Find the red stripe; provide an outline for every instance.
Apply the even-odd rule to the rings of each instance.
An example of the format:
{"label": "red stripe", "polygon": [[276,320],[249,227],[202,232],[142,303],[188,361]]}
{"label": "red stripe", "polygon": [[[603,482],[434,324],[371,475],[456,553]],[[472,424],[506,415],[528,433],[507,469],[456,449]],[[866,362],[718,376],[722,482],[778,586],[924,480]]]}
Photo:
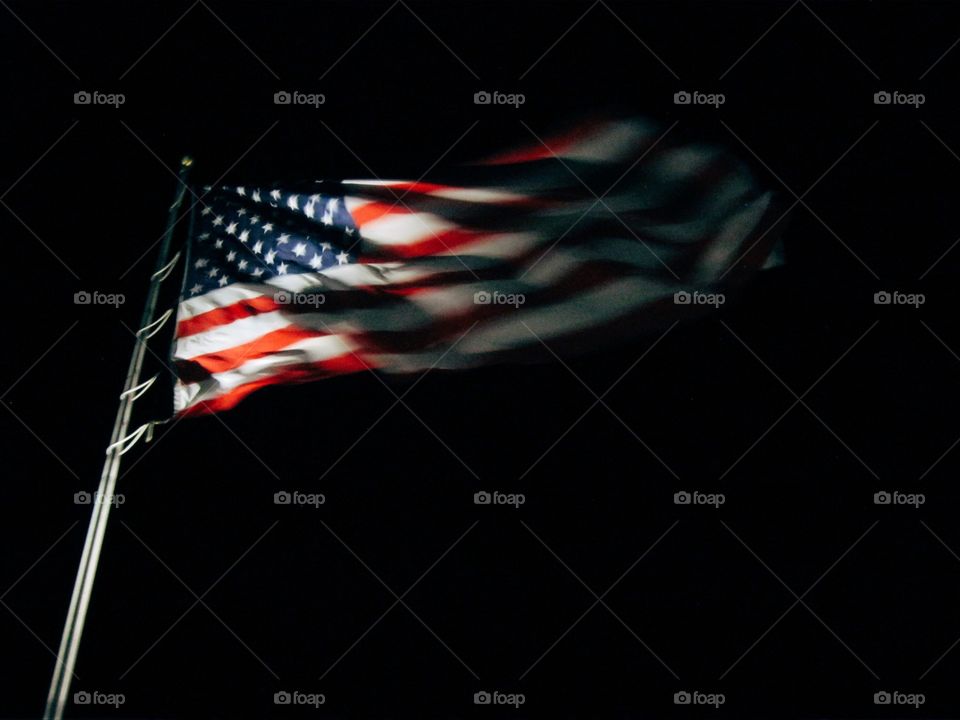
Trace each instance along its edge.
{"label": "red stripe", "polygon": [[587,123],[565,134],[550,138],[541,143],[514,151],[509,151],[496,155],[481,162],[482,165],[499,165],[521,163],[554,158],[555,155],[561,156],[588,136],[596,132],[600,127],[595,123]]}
{"label": "red stripe", "polygon": [[487,233],[461,228],[455,228],[435,233],[423,240],[414,243],[372,247],[371,252],[359,259],[361,263],[381,262],[386,260],[407,259],[436,254],[455,250],[460,247],[482,239],[495,237],[501,233]]}
{"label": "red stripe", "polygon": [[[535,209],[555,207],[563,203],[559,200],[512,193],[508,190],[496,187],[473,187],[442,185],[431,183],[403,181],[382,185],[372,186],[355,191],[354,197],[365,200],[376,198],[378,203],[382,199],[388,208],[392,205],[402,208],[399,212],[424,206],[430,206],[430,202],[448,204],[447,207],[456,207],[460,204],[485,208],[489,206],[516,207]],[[439,193],[458,191],[487,191],[495,193],[504,193],[506,197],[487,200],[475,200],[445,196]],[[368,218],[365,211],[368,206],[364,205],[352,214],[359,225],[377,218],[383,215],[377,215]],[[393,190],[404,190],[405,192],[398,201]],[[356,218],[358,212],[361,216],[362,222]]]}
{"label": "red stripe", "polygon": [[391,214],[407,214],[411,212],[400,204],[398,203],[391,204],[374,201],[366,204],[352,211],[351,215],[356,225],[361,228],[368,223]]}
{"label": "red stripe", "polygon": [[338,375],[373,369],[370,365],[354,354],[348,354],[313,363],[306,363],[290,367],[269,376],[246,383],[224,394],[212,399],[195,403],[182,410],[178,415],[187,416],[195,416],[215,413],[233,408],[248,395],[261,388],[274,384],[303,383]]}
{"label": "red stripe", "polygon": [[183,320],[178,323],[175,336],[177,338],[190,336],[233,321],[259,314],[276,310],[280,307],[272,298],[266,295],[262,295],[208,311]]}
{"label": "red stripe", "polygon": [[186,381],[193,378],[206,377],[210,374],[231,370],[250,360],[273,354],[294,343],[311,338],[328,336],[328,332],[305,329],[294,325],[266,333],[249,342],[234,346],[227,349],[197,356],[192,358],[177,360],[178,377]]}
{"label": "red stripe", "polygon": [[403,189],[407,191],[422,194],[428,194],[444,190],[457,189],[452,186],[441,185],[432,183],[404,181],[399,181],[394,183],[388,183],[386,187]]}

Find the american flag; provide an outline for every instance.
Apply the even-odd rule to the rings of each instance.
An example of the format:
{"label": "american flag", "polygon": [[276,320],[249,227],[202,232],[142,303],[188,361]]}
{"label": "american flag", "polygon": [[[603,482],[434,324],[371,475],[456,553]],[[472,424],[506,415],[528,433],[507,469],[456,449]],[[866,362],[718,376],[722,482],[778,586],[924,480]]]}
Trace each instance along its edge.
{"label": "american flag", "polygon": [[271,384],[303,382],[367,369],[395,373],[467,368],[494,362],[525,360],[592,349],[600,341],[627,337],[671,322],[697,307],[677,303],[677,293],[716,292],[732,286],[754,270],[775,261],[778,220],[772,194],[761,187],[746,165],[718,146],[670,143],[669,132],[651,122],[632,119],[592,123],[426,181],[349,180],[298,187],[229,186],[207,193],[189,248],[172,353],[176,367],[175,412],[187,415],[231,409],[251,392]]}

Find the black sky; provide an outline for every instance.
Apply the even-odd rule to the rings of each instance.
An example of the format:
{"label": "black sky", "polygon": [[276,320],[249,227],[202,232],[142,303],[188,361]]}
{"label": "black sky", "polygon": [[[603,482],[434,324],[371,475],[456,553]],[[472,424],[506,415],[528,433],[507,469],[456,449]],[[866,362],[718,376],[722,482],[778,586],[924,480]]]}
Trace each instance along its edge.
{"label": "black sky", "polygon": [[[11,3],[0,10],[5,99],[2,177],[7,306],[1,385],[5,473],[0,571],[0,717],[40,715],[70,591],[88,516],[73,494],[96,484],[148,277],[182,153],[195,156],[195,182],[271,183],[346,177],[414,177],[482,154],[593,112],[641,113],[677,127],[678,136],[723,142],[796,206],[786,232],[787,265],[761,276],[717,315],[561,365],[505,367],[381,382],[370,374],[260,392],[222,417],[179,422],[124,457],[123,505],[112,517],[73,688],[125,695],[122,708],[69,706],[74,717],[757,717],[955,717],[960,627],[960,533],[957,529],[960,341],[956,323],[958,118],[960,8],[948,3],[231,3]],[[285,88],[326,94],[321,109],[276,107],[272,94]],[[526,94],[521,110],[473,105],[481,88]],[[924,692],[921,710],[874,706],[875,691]],[[880,489],[925,493],[920,510],[874,506]],[[675,491],[724,492],[722,509],[676,507]],[[724,92],[720,110],[673,105],[675,91]],[[479,490],[525,493],[520,510],[474,506]],[[872,295],[881,290],[924,293],[921,309],[876,306]],[[479,690],[526,694],[521,710],[474,706]],[[725,693],[720,710],[674,706],[680,690]],[[320,709],[275,707],[275,691],[324,693]],[[73,305],[78,290],[125,293],[120,309]],[[275,506],[275,491],[324,493],[321,509]],[[120,109],[73,105],[81,90],[124,93]],[[137,422],[170,413],[165,387],[137,404]],[[881,90],[925,94],[919,109],[874,105]],[[157,337],[145,373],[164,372],[167,337]]]}

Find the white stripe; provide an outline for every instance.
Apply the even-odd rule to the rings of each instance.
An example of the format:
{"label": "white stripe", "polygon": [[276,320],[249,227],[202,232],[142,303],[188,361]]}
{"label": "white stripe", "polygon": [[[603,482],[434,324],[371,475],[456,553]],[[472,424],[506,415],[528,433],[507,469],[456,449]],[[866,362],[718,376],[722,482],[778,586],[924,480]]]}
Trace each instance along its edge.
{"label": "white stripe", "polygon": [[507,259],[521,255],[542,241],[542,237],[536,233],[498,233],[479,237],[476,241],[464,244],[456,248],[439,251],[433,256],[465,257],[469,256],[486,258]]}
{"label": "white stripe", "polygon": [[653,137],[655,128],[649,123],[633,121],[608,123],[598,132],[590,134],[588,138],[576,143],[569,148],[560,151],[554,150],[558,156],[578,160],[597,162],[609,162],[624,158],[632,154],[643,141]]}
{"label": "white stripe", "polygon": [[364,239],[376,244],[387,247],[411,244],[433,237],[438,234],[458,227],[430,213],[405,213],[392,213],[366,223],[361,228],[361,234]]}
{"label": "white stripe", "polygon": [[205,331],[176,339],[174,347],[174,358],[179,359],[190,359],[200,355],[223,351],[255,340],[265,334],[291,325],[290,319],[278,310],[236,320],[230,323],[217,326]]}
{"label": "white stripe", "polygon": [[308,363],[313,363],[347,354],[356,351],[356,345],[348,338],[335,335],[302,340],[285,347],[282,351],[259,358],[252,359],[235,369],[213,374],[209,379],[196,383],[178,383],[175,389],[175,410],[178,412],[200,401],[209,400],[224,394],[244,384],[268,377],[287,367]]}
{"label": "white stripe", "polygon": [[390,188],[395,187],[403,188],[405,192],[466,202],[489,203],[508,203],[525,201],[532,199],[530,195],[524,195],[497,188],[469,188],[454,186],[444,186],[424,192],[419,190],[408,189],[406,186],[418,184],[413,181],[395,180],[381,181],[359,180],[348,180],[341,183],[345,185],[373,186]]}

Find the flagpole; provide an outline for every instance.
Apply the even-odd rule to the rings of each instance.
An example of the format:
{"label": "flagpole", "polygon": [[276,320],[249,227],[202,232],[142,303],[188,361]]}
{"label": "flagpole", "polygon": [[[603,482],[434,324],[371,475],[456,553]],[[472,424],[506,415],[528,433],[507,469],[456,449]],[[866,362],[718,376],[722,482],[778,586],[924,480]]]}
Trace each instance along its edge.
{"label": "flagpole", "polygon": [[93,498],[91,516],[73,590],[45,708],[44,720],[61,720],[69,693],[80,643],[120,467],[120,458],[123,453],[134,402],[139,395],[137,391],[148,338],[152,333],[147,334],[143,331],[153,323],[161,283],[168,273],[168,257],[178,213],[187,189],[186,182],[193,159],[186,156],[181,159],[178,177],[179,184],[174,201],[169,209],[167,222],[148,291],[117,412],[97,492]]}

